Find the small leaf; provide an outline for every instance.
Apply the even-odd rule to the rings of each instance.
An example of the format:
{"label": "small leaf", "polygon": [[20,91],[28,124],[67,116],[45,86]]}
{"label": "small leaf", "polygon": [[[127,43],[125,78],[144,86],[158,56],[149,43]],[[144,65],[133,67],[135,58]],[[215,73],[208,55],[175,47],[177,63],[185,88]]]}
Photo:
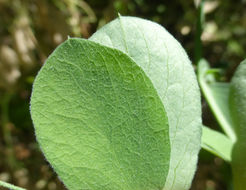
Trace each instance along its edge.
{"label": "small leaf", "polygon": [[228,137],[221,133],[211,129],[205,126],[203,126],[202,143],[202,148],[220,157],[226,161],[229,162],[231,161],[231,157],[232,151],[233,143]]}
{"label": "small leaf", "polygon": [[230,107],[231,113],[233,120],[237,137],[237,141],[233,149],[232,160],[232,168],[233,172],[234,186],[235,190],[244,190],[246,186],[246,60],[240,64],[235,73],[232,79],[231,85],[230,88]]}
{"label": "small leaf", "polygon": [[48,59],[35,79],[31,101],[31,112],[38,141],[46,157],[68,189],[77,190],[158,190],[163,188],[168,172],[170,157],[170,150],[168,124],[167,116],[162,103],[151,82],[139,66],[126,55],[120,51],[109,48],[87,40],[70,38],[56,49]]}
{"label": "small leaf", "polygon": [[99,30],[89,39],[106,46],[112,47],[122,51],[132,58],[145,72],[152,82],[167,112],[169,123],[169,129],[171,141],[171,159],[169,172],[164,189],[169,190],[189,189],[197,164],[197,156],[200,149],[201,133],[201,116],[200,93],[194,72],[191,64],[182,46],[161,26],[150,21],[133,17],[121,17],[121,16]]}
{"label": "small leaf", "polygon": [[206,60],[203,59],[199,61],[198,68],[198,80],[204,96],[207,102],[218,122],[224,131],[230,139],[234,142],[235,142],[236,138],[233,125],[231,116],[228,102],[229,100],[229,83],[216,82],[216,81],[213,74],[212,69],[210,69],[209,65]]}
{"label": "small leaf", "polygon": [[26,190],[26,189],[19,187],[16,186],[5,182],[4,181],[0,181],[0,187],[4,187],[12,190]]}

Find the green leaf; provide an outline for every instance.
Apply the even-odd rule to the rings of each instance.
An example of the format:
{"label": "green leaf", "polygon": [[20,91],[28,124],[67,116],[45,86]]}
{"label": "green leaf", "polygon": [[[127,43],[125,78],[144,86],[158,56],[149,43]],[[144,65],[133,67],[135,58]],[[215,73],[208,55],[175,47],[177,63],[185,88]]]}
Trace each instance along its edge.
{"label": "green leaf", "polygon": [[231,161],[231,157],[232,151],[233,143],[228,137],[221,133],[211,129],[205,126],[203,126],[202,143],[202,148],[220,157],[226,161],[229,162]]}
{"label": "green leaf", "polygon": [[237,137],[237,141],[233,149],[232,160],[232,165],[234,184],[234,189],[237,190],[244,190],[246,186],[246,60],[240,64],[235,73],[232,79],[232,80],[230,88],[230,107],[231,113],[233,120]]}
{"label": "green leaf", "polygon": [[200,149],[201,133],[201,117],[200,94],[195,75],[191,64],[183,48],[164,28],[157,24],[146,20],[133,17],[119,17],[95,33],[90,39],[91,40],[113,48],[118,49],[124,52],[129,56],[141,67],[152,82],[165,107],[168,117],[171,142],[171,157],[169,173],[164,188],[166,190],[181,190],[189,189],[197,164],[197,156]]}
{"label": "green leaf", "polygon": [[204,96],[216,119],[228,137],[234,142],[236,141],[236,138],[233,125],[231,116],[228,102],[229,100],[229,83],[216,82],[216,81],[213,74],[214,74],[212,69],[210,69],[209,65],[206,60],[203,59],[199,61],[198,68],[198,80]]}
{"label": "green leaf", "polygon": [[26,189],[19,187],[16,186],[5,182],[4,181],[0,181],[0,187],[4,187],[12,190],[26,190]]}
{"label": "green leaf", "polygon": [[120,51],[109,48],[87,40],[77,39],[69,39],[57,48],[48,59],[35,79],[31,101],[31,112],[38,141],[46,157],[68,189],[75,190],[117,190],[158,190],[163,188],[168,172],[170,157],[170,151],[168,121],[163,105],[151,82],[140,67],[126,55]]}

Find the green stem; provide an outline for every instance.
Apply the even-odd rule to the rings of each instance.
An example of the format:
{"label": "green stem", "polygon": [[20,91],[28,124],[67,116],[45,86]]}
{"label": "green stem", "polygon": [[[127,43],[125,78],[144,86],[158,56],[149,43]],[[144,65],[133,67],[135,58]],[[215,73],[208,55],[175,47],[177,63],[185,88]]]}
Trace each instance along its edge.
{"label": "green stem", "polygon": [[2,181],[0,181],[0,188],[1,186],[7,188],[11,190],[26,190],[26,189],[19,187],[13,185]]}
{"label": "green stem", "polygon": [[205,23],[204,8],[204,0],[201,0],[201,1],[198,6],[198,18],[196,26],[196,30],[195,43],[195,65],[197,65],[199,61],[202,57],[202,45],[201,36],[203,31],[204,21]]}
{"label": "green stem", "polygon": [[209,64],[206,60],[202,59],[201,59],[198,65],[198,81],[201,88],[203,94],[213,114],[225,133],[231,140],[234,144],[236,141],[236,137],[233,127],[229,121],[229,118],[226,117],[218,103],[218,100],[216,100],[211,88],[207,83],[205,79],[206,75],[208,70],[210,70]]}
{"label": "green stem", "polygon": [[235,143],[232,154],[232,162],[231,162],[233,177],[233,184],[234,190],[245,190],[246,184],[246,172],[245,165],[246,155],[244,151],[246,149],[245,140],[244,138],[242,141],[239,141]]}

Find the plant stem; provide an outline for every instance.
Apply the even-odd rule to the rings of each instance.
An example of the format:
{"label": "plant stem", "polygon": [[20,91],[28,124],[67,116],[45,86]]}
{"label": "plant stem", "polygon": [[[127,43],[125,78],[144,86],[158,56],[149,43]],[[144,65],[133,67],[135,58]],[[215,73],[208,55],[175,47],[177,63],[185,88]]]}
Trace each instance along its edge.
{"label": "plant stem", "polygon": [[[200,86],[202,93],[204,96],[212,112],[222,129],[234,144],[236,141],[236,136],[231,123],[229,119],[231,118],[227,117],[226,116],[215,97],[211,88],[211,86],[209,86],[205,80],[206,76],[206,75],[210,69],[209,63],[206,60],[202,59],[201,59],[198,64],[198,82]],[[227,91],[223,91],[224,93],[223,95],[228,97],[225,99],[228,99],[229,93],[229,84],[223,82],[223,88],[227,89]],[[222,88],[222,85],[220,85],[221,86]]]}
{"label": "plant stem", "polygon": [[199,61],[202,57],[202,44],[201,37],[203,30],[203,28],[205,20],[204,11],[204,0],[201,0],[201,1],[198,6],[198,18],[196,26],[195,44],[195,65],[197,65]]}
{"label": "plant stem", "polygon": [[7,188],[11,190],[26,190],[26,189],[19,187],[13,185],[2,181],[0,181],[0,188],[1,186]]}

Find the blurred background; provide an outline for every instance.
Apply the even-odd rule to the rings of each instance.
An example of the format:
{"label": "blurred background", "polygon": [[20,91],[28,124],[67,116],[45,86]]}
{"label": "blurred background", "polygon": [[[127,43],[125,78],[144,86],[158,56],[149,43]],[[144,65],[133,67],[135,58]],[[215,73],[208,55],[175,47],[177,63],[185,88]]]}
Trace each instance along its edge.
{"label": "blurred background", "polygon": [[[99,28],[116,17],[118,12],[122,15],[128,15],[137,16],[157,22],[164,26],[184,47],[193,63],[195,63],[199,53],[208,60],[212,66],[222,68],[223,73],[220,80],[229,81],[236,67],[246,56],[246,0],[205,0],[203,6],[203,14],[199,15],[199,1],[187,0],[98,0],[0,0],[0,179],[28,189],[59,190],[65,189],[44,158],[36,142],[34,131],[29,111],[29,103],[33,81],[35,76],[49,54],[62,42],[69,36],[88,38]],[[231,173],[230,166],[222,160],[202,150],[199,156],[198,170],[193,182],[192,190],[231,190]],[[203,101],[203,117],[205,124],[215,129],[220,130],[206,103]]]}

